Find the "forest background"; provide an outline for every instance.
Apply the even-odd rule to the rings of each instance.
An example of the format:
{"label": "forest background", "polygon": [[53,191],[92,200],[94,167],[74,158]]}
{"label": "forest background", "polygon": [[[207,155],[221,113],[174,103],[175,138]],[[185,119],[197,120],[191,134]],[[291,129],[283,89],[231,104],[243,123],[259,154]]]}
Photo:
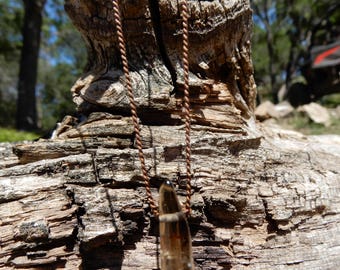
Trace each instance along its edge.
{"label": "forest background", "polygon": [[[15,128],[19,130],[33,131],[42,134],[50,130],[67,114],[75,115],[75,106],[72,102],[70,88],[83,71],[86,65],[87,55],[85,46],[80,35],[71,23],[63,8],[63,0],[0,0],[0,135],[10,128]],[[312,46],[326,44],[339,40],[340,34],[340,4],[338,0],[252,0],[254,28],[252,44],[252,54],[255,71],[255,77],[258,87],[258,102],[265,100],[271,100],[274,104],[279,101],[278,93],[282,86],[289,87],[301,74],[301,69],[310,61]],[[320,100],[328,106],[337,106],[340,102],[340,94]]]}

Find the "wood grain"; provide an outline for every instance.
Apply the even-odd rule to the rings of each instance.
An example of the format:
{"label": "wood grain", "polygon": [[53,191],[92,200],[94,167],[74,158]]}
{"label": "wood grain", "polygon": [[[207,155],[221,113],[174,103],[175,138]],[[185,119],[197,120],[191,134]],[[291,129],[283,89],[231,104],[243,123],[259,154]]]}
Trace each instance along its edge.
{"label": "wood grain", "polygon": [[[338,191],[340,187],[339,166],[340,156],[339,137],[307,137],[297,133],[271,128],[259,128],[259,136],[246,136],[208,131],[194,125],[193,138],[193,187],[192,216],[189,220],[192,235],[194,259],[197,269],[337,269],[339,249],[340,200]],[[75,269],[156,269],[159,261],[158,227],[157,222],[150,214],[140,173],[137,152],[132,146],[124,148],[108,148],[99,146],[83,153],[67,153],[62,157],[57,157],[39,154],[42,143],[46,146],[71,141],[59,138],[52,141],[43,141],[24,144],[25,148],[36,154],[30,163],[26,155],[24,165],[15,164],[0,171],[0,234],[1,238],[0,267],[18,269],[25,267],[48,269],[55,267]],[[145,148],[147,164],[151,178],[153,195],[157,198],[159,186],[164,179],[174,179],[178,175],[185,177],[183,145],[181,138],[184,134],[182,126],[143,126],[144,139],[150,143]],[[177,187],[180,200],[185,201],[185,184],[179,181]],[[23,148],[20,144],[14,148]]]}

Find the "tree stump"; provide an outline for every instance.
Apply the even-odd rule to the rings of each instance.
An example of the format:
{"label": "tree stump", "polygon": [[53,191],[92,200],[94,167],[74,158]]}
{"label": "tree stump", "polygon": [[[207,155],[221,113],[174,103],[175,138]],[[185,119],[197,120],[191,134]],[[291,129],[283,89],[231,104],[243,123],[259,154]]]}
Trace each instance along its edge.
{"label": "tree stump", "polygon": [[[250,52],[250,41],[252,21],[250,7],[248,1],[190,1],[189,51],[191,107],[193,122],[197,124],[227,128],[232,132],[241,133],[245,128],[245,121],[251,120],[256,94]],[[121,1],[122,16],[133,87],[137,105],[139,109],[138,114],[142,122],[150,124],[170,124],[178,122],[178,118],[182,113],[183,82],[182,73],[182,26],[177,1],[143,1]],[[75,84],[71,90],[79,111],[86,113],[96,111],[107,111],[112,113],[125,115],[129,110],[129,104],[125,89],[124,78],[121,65],[111,1],[66,1],[65,8],[76,26],[82,34],[86,42],[89,53],[89,64],[85,74]]]}
{"label": "tree stump", "polygon": [[[253,113],[256,92],[250,55],[251,13],[249,2],[245,0],[217,1],[189,1],[190,15],[190,87],[192,112],[192,151],[193,177],[192,214],[189,219],[193,243],[193,255],[196,269],[337,269],[339,265],[340,247],[340,179],[339,175],[340,149],[340,136],[309,137],[293,132],[255,124]],[[89,50],[89,64],[85,74],[71,87],[78,110],[87,117],[81,120],[69,116],[65,118],[50,140],[0,145],[0,269],[159,269],[158,221],[151,214],[146,198],[137,151],[134,145],[134,134],[117,46],[111,1],[67,0],[65,4],[66,10],[84,37]],[[177,1],[126,1],[120,1],[131,71],[140,120],[144,151],[154,197],[158,197],[158,189],[163,180],[174,180],[181,200],[185,197],[184,127],[181,119],[183,92],[181,53],[181,24]]]}

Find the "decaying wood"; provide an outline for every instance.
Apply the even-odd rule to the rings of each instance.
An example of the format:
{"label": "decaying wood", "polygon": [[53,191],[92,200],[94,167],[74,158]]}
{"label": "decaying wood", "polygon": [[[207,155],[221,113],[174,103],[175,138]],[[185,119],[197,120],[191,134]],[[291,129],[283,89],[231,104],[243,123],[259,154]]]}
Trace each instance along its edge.
{"label": "decaying wood", "polygon": [[[189,221],[193,238],[193,252],[197,269],[336,269],[339,263],[340,229],[340,200],[338,191],[340,187],[339,166],[340,156],[339,137],[305,137],[300,134],[282,130],[268,129],[259,130],[258,135],[246,136],[207,131],[204,126],[195,125],[193,133],[193,214]],[[78,137],[78,143],[85,143],[83,152],[72,152],[72,140],[66,138],[15,145],[14,150],[21,153],[16,164],[1,163],[2,169],[0,175],[1,191],[0,196],[1,238],[0,267],[18,269],[26,267],[50,267],[96,269],[156,269],[159,255],[157,221],[150,217],[150,210],[146,202],[142,179],[140,175],[137,151],[132,147],[111,146],[115,136],[107,137],[106,144],[86,143],[87,137]],[[157,191],[163,179],[176,179],[178,171],[185,176],[183,145],[184,132],[182,126],[142,126],[146,145],[145,151],[147,163],[152,180],[152,192],[157,198]],[[54,148],[42,148],[47,145],[57,145],[65,150],[65,157],[55,157]],[[180,197],[184,201],[184,184],[180,180],[177,184]],[[111,120],[107,114],[102,114],[97,123]],[[9,151],[9,145],[3,145],[2,152]],[[126,131],[130,125],[126,120]],[[71,127],[68,134],[74,134]],[[35,161],[29,162],[28,156]]]}
{"label": "decaying wood", "polygon": [[[192,159],[193,175],[192,214],[189,220],[192,237],[195,269],[258,269],[319,270],[339,268],[340,246],[340,140],[338,136],[318,137],[307,137],[298,133],[256,125],[253,115],[255,88],[250,54],[251,14],[249,2],[245,0],[190,1],[190,88],[192,104]],[[78,108],[87,118],[80,120],[67,116],[53,134],[53,139],[13,144],[0,144],[0,269],[159,269],[158,221],[152,217],[146,199],[129,111],[119,59],[112,15],[112,3],[108,0],[66,0],[64,6],[86,41],[89,52],[89,63],[86,73],[72,87],[73,96]],[[153,197],[158,198],[158,188],[164,180],[174,180],[181,200],[185,199],[184,129],[181,119],[182,90],[180,49],[181,43],[181,32],[177,1],[136,1],[121,1],[124,25],[147,166],[150,175]]]}
{"label": "decaying wood", "polygon": [[[216,1],[189,1],[190,16],[189,37],[190,87],[192,111],[192,120],[200,124],[213,125],[240,131],[244,130],[244,122],[251,118],[256,94],[250,52],[250,44],[252,20],[250,6],[248,0]],[[182,113],[183,82],[182,77],[182,38],[178,2],[165,0],[157,1],[140,0],[142,1],[120,1],[132,81],[140,117],[154,123],[166,119],[165,123],[171,119],[176,120]],[[120,62],[111,1],[81,1],[69,0],[65,2],[65,7],[73,22],[83,35],[88,48],[90,60],[87,71],[75,84],[72,89],[73,97],[78,109],[84,113],[98,111],[126,112],[129,107],[124,87],[124,80]]]}

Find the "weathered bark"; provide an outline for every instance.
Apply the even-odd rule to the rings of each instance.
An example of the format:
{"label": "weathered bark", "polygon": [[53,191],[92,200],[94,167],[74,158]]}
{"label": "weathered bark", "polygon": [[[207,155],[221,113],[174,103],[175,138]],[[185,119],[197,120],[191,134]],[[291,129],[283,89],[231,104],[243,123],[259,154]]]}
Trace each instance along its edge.
{"label": "weathered bark", "polygon": [[[115,118],[96,115],[96,120],[69,130],[58,140],[15,145],[16,156],[10,154],[11,145],[2,145],[1,153],[8,158],[1,162],[0,183],[1,248],[0,255],[0,267],[18,269],[26,267],[79,269],[156,269],[158,252],[157,221],[151,218],[139,169],[138,153],[135,149],[128,146],[133,135],[129,118]],[[340,202],[338,192],[340,185],[339,168],[340,156],[339,137],[305,137],[296,133],[279,130],[260,130],[265,138],[235,135],[205,130],[202,126],[194,126],[193,137],[193,185],[192,216],[189,221],[193,239],[193,250],[196,269],[336,269],[339,264],[340,228]],[[142,126],[146,158],[152,182],[152,192],[157,199],[158,188],[163,179],[174,179],[179,171],[184,179],[185,172],[182,140],[184,135],[182,127],[164,126]],[[178,182],[178,192],[183,202],[184,196],[184,183]],[[77,132],[83,136],[71,139]],[[111,127],[113,136],[106,136]]]}
{"label": "weathered bark", "polygon": [[[337,191],[340,187],[339,167],[340,157],[339,137],[305,137],[300,134],[281,130],[256,127],[252,112],[255,92],[249,46],[251,15],[248,1],[190,1],[191,15],[191,81],[190,90],[193,102],[192,149],[193,177],[192,214],[189,220],[192,235],[194,263],[198,269],[337,269],[340,241],[340,199]],[[86,39],[90,53],[90,64],[87,72],[73,87],[74,98],[80,111],[88,115],[82,122],[67,116],[54,134],[53,139],[13,145],[0,144],[0,240],[0,268],[15,269],[159,269],[158,221],[151,216],[140,171],[138,153],[134,146],[134,134],[124,91],[112,20],[111,1],[66,1],[67,10]],[[144,150],[154,198],[158,198],[158,189],[163,180],[176,180],[179,197],[183,202],[185,194],[184,128],[180,121],[182,97],[181,90],[180,23],[177,19],[177,1],[159,1],[160,18],[149,19],[157,13],[155,1],[122,1],[131,67],[139,111]],[[163,36],[155,28],[160,19]],[[175,69],[178,79],[172,74]]]}
{"label": "weathered bark", "polygon": [[[216,1],[189,1],[190,15],[189,37],[190,49],[189,55],[190,67],[190,83],[192,118],[195,123],[218,126],[228,128],[234,132],[244,132],[246,122],[251,120],[256,94],[250,52],[250,43],[252,19],[248,0]],[[182,111],[182,39],[178,2],[165,0],[157,1],[120,1],[132,79],[141,120],[150,123],[162,122],[164,124],[177,120]],[[81,112],[106,111],[125,113],[129,108],[128,99],[125,93],[123,74],[120,63],[111,1],[69,1],[64,2],[66,10],[85,39],[89,53],[89,63],[86,74],[79,79],[72,89],[74,100]]]}

